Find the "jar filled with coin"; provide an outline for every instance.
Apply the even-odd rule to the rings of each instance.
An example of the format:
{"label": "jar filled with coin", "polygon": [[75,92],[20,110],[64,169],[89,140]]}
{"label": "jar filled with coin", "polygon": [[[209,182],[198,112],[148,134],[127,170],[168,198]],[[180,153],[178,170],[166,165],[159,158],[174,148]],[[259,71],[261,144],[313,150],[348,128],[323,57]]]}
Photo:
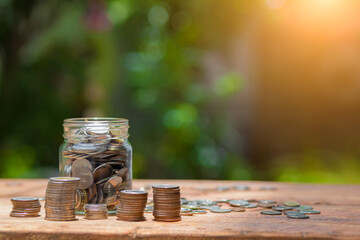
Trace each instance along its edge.
{"label": "jar filled with coin", "polygon": [[132,147],[128,140],[128,131],[129,125],[127,119],[117,118],[73,118],[64,120],[64,142],[60,148],[60,159],[59,166],[61,175],[81,178],[75,195],[76,203],[76,209],[77,213],[84,213],[84,204],[107,204],[109,213],[116,212],[116,206],[119,202],[119,192],[122,190],[131,189],[132,185]]}

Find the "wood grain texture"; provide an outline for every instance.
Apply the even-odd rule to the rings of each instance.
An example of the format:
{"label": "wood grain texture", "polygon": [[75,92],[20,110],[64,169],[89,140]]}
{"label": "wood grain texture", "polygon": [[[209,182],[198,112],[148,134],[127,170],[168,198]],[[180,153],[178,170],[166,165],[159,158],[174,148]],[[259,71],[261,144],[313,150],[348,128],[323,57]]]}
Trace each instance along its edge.
{"label": "wood grain texture", "polygon": [[[88,240],[97,239],[130,239],[134,238],[159,239],[235,239],[296,239],[300,238],[313,239],[360,239],[360,185],[318,185],[260,182],[218,181],[174,180],[134,180],[134,188],[157,183],[164,183],[177,184],[181,186],[182,196],[190,199],[206,199],[217,200],[222,198],[235,199],[251,199],[262,200],[269,199],[281,202],[291,200],[295,200],[307,205],[312,205],[316,209],[321,211],[321,215],[311,215],[309,219],[290,219],[283,215],[279,216],[268,216],[260,214],[261,208],[250,209],[245,212],[234,212],[226,214],[212,213],[193,216],[183,216],[183,220],[179,222],[169,223],[153,221],[152,213],[146,213],[147,222],[130,222],[118,221],[114,215],[107,220],[86,220],[79,216],[77,221],[69,222],[53,222],[44,220],[44,212],[42,208],[41,217],[33,218],[13,218],[9,216],[12,206],[9,198],[19,196],[44,196],[47,180],[43,179],[1,179],[0,184],[0,239],[84,239]],[[232,190],[223,192],[214,191],[202,191],[196,188],[214,188],[218,186],[232,186],[244,184],[250,186],[251,190],[247,191]],[[275,186],[278,190],[270,191],[259,190],[264,186]]]}

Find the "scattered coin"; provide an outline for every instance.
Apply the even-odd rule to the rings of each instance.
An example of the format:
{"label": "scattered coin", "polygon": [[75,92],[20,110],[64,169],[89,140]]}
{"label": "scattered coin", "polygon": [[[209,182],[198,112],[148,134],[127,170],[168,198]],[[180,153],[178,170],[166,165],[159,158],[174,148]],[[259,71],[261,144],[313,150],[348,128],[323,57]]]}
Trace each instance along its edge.
{"label": "scattered coin", "polygon": [[234,186],[234,189],[241,191],[251,190],[250,189],[250,187],[245,185],[238,185]]}
{"label": "scattered coin", "polygon": [[205,210],[192,210],[192,213],[195,214],[205,214],[208,212]]}
{"label": "scattered coin", "polygon": [[314,208],[312,206],[304,205],[300,205],[299,207],[295,207],[292,209],[301,210],[311,210]]}
{"label": "scattered coin", "polygon": [[292,207],[299,207],[300,205],[300,203],[293,201],[288,201],[284,203],[285,206]]}
{"label": "scattered coin", "polygon": [[246,206],[250,204],[247,200],[230,200],[229,203],[231,206],[232,206],[238,207],[243,206],[241,207]]}
{"label": "scattered coin", "polygon": [[284,211],[285,216],[286,215],[293,214],[303,214],[301,212],[295,211]]}
{"label": "scattered coin", "polygon": [[268,215],[282,215],[282,212],[278,211],[261,211],[261,214]]}
{"label": "scattered coin", "polygon": [[272,191],[278,189],[276,187],[270,186],[263,186],[265,187],[261,187],[260,190],[268,191]]}
{"label": "scattered coin", "polygon": [[291,207],[282,206],[278,206],[276,207],[272,207],[273,210],[278,211],[286,211],[294,209]]}
{"label": "scattered coin", "polygon": [[228,203],[229,201],[229,199],[221,199],[214,202],[221,203]]}
{"label": "scattered coin", "polygon": [[259,203],[259,205],[260,207],[269,208],[275,207],[275,204],[273,203]]}
{"label": "scattered coin", "polygon": [[181,212],[181,216],[193,216],[194,213],[192,212]]}
{"label": "scattered coin", "polygon": [[301,210],[300,212],[304,214],[320,214],[320,211],[314,210]]}
{"label": "scattered coin", "polygon": [[245,212],[245,209],[238,207],[234,207],[229,209],[232,211],[235,212]]}
{"label": "scattered coin", "polygon": [[230,189],[230,187],[224,186],[219,186],[215,188],[215,190],[220,192],[225,191],[231,190]]}
{"label": "scattered coin", "polygon": [[255,208],[259,206],[260,205],[253,203],[251,203],[249,204],[241,207],[248,208]]}
{"label": "scattered coin", "polygon": [[301,214],[288,214],[287,216],[288,218],[301,219],[308,219],[309,217],[309,216]]}
{"label": "scattered coin", "polygon": [[210,209],[211,212],[216,213],[228,213],[232,211],[229,209],[223,209],[219,208],[217,209]]}
{"label": "scattered coin", "polygon": [[277,202],[273,200],[260,200],[257,202],[261,203],[266,204],[276,204]]}

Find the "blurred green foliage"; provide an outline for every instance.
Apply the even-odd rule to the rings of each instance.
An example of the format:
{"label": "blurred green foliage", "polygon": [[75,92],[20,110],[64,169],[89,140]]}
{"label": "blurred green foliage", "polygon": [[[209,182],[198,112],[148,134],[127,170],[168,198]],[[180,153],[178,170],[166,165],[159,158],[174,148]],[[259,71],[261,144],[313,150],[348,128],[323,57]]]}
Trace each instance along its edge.
{"label": "blurred green foliage", "polygon": [[[230,103],[244,89],[245,81],[242,73],[230,68],[209,78],[205,73],[210,70],[203,64],[209,53],[217,52],[228,53],[233,51],[224,39],[234,39],[234,29],[241,29],[253,8],[262,9],[265,1],[213,0],[179,1],[151,0],[145,1],[119,0],[64,1],[56,0],[45,1],[33,0],[1,0],[0,5],[0,157],[1,164],[0,177],[47,177],[57,175],[58,149],[62,141],[62,123],[64,118],[90,116],[124,117],[130,120],[130,141],[134,148],[133,168],[134,178],[193,178],[251,180],[260,179],[285,181],[318,182],[360,182],[357,172],[360,168],[356,154],[340,155],[331,158],[320,150],[270,159],[271,163],[265,178],[256,166],[244,157],[242,148],[246,145],[239,136],[238,123],[232,121],[231,117],[235,108]],[[342,164],[338,159],[346,159],[346,164]]]}
{"label": "blurred green foliage", "polygon": [[[4,166],[0,170],[0,177],[28,177],[51,176],[58,163],[57,150],[62,141],[62,122],[64,118],[97,115],[124,117],[130,120],[130,137],[134,150],[134,177],[139,178],[199,178],[250,179],[251,175],[238,149],[225,143],[233,131],[228,123],[226,105],[229,99],[241,89],[243,81],[239,73],[231,72],[220,75],[211,83],[202,78],[203,67],[201,61],[204,51],[214,46],[212,42],[204,44],[207,38],[213,39],[213,33],[206,28],[207,11],[215,11],[218,7],[231,8],[231,4],[223,5],[214,1],[172,1],[145,1],[141,3],[129,0],[99,1],[1,1],[0,7],[1,117],[0,157]],[[210,20],[211,28],[226,36],[226,32],[217,21]],[[223,109],[213,109],[214,105]]]}

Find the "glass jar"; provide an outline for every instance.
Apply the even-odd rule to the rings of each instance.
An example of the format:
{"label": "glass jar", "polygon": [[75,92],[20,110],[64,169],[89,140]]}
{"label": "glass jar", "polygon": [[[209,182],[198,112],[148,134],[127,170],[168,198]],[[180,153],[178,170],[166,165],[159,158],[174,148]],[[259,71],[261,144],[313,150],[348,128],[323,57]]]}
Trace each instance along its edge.
{"label": "glass jar", "polygon": [[61,176],[68,176],[79,177],[80,181],[76,193],[76,212],[83,215],[83,208],[86,203],[106,203],[108,207],[109,213],[115,212],[119,199],[119,191],[132,188],[132,149],[131,145],[128,141],[128,120],[120,118],[72,118],[64,120],[64,141],[60,148],[59,168]]}

